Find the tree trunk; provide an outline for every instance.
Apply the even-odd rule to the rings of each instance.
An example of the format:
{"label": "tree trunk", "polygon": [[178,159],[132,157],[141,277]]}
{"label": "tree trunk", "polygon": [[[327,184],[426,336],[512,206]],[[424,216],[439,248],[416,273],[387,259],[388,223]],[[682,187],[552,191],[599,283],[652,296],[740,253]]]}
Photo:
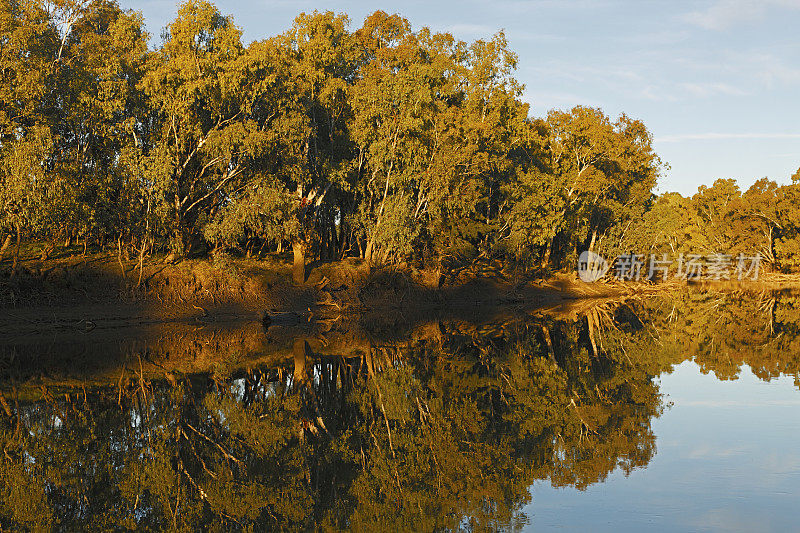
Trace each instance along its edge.
{"label": "tree trunk", "polygon": [[541,265],[542,268],[546,268],[549,266],[552,247],[554,237],[549,239],[548,239],[545,250]]}
{"label": "tree trunk", "polygon": [[339,247],[336,254],[338,259],[341,260],[344,258],[346,248],[347,240],[346,225],[344,221],[345,220],[341,220],[339,226],[339,234],[337,240]]}
{"label": "tree trunk", "polygon": [[15,253],[12,266],[11,277],[12,279],[16,276],[19,259],[20,254],[21,236],[21,230],[20,226],[17,226],[16,238],[16,242]]}
{"label": "tree trunk", "polygon": [[328,248],[328,260],[333,261],[337,259],[339,247],[338,235],[335,223],[331,222],[330,229],[331,236],[330,237],[330,242]]}
{"label": "tree trunk", "polygon": [[57,243],[61,237],[64,231],[63,228],[45,245],[40,256],[40,261],[47,261],[51,253],[55,251],[57,247]]}
{"label": "tree trunk", "polygon": [[179,196],[177,193],[174,198],[175,219],[174,239],[173,251],[177,257],[183,257],[185,253],[185,240],[183,224],[184,225],[182,213],[181,201]]}
{"label": "tree trunk", "polygon": [[597,232],[596,230],[592,230],[592,235],[589,246],[588,251],[593,252],[594,252],[596,240]]}
{"label": "tree trunk", "polygon": [[364,258],[367,263],[370,264],[372,263],[373,240],[373,237],[371,237],[368,242],[364,254]]}
{"label": "tree trunk", "polygon": [[54,250],[56,245],[49,243],[48,242],[42,250],[42,251],[40,255],[40,261],[44,262],[48,260],[50,255]]}
{"label": "tree trunk", "polygon": [[70,231],[67,241],[65,243],[65,247],[68,247],[73,245],[73,244],[77,246],[78,242],[78,229],[74,226]]}
{"label": "tree trunk", "polygon": [[126,274],[125,267],[123,261],[122,240],[122,236],[118,234],[117,244],[118,258],[118,262],[120,267],[121,273],[123,280],[126,279]]}
{"label": "tree trunk", "polygon": [[144,257],[148,244],[148,237],[145,236],[142,240],[142,245],[139,254],[139,274],[137,283],[136,287],[138,288],[141,284],[143,273],[143,261]]}
{"label": "tree trunk", "polygon": [[[375,225],[369,238],[365,255],[365,260],[371,265],[373,256],[375,239],[377,231],[381,224],[387,198],[388,197],[389,181],[392,172],[394,160],[392,161],[387,172],[385,188],[379,209]],[[395,138],[395,145],[396,143],[396,136]]]}
{"label": "tree trunk", "polygon": [[293,255],[293,281],[298,285],[304,284],[305,280],[305,246],[303,242],[299,241],[295,241],[292,243]]}
{"label": "tree trunk", "polygon": [[[770,265],[772,271],[776,271],[774,248],[774,227],[770,224],[768,234],[768,245],[767,249],[768,255],[767,259]],[[1,253],[0,255],[0,261],[1,259]]]}
{"label": "tree trunk", "polygon": [[8,234],[5,239],[3,243],[2,247],[0,247],[0,261],[1,263],[3,259],[8,248],[11,244],[12,240],[12,234]]}

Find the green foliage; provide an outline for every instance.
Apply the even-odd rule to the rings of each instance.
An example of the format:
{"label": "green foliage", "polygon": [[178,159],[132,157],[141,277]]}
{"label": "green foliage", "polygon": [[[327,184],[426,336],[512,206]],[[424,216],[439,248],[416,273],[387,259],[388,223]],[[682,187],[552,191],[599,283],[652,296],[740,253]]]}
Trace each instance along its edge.
{"label": "green foliage", "polygon": [[0,187],[0,203],[4,211],[3,223],[11,229],[22,228],[30,232],[42,231],[54,222],[59,212],[60,202],[64,199],[63,190],[60,189],[58,181],[49,179],[53,175],[46,172],[52,149],[52,140],[47,129],[38,128],[8,146],[2,156],[2,187]]}
{"label": "green foliage", "polygon": [[742,195],[732,180],[719,180],[690,199],[668,194],[656,199],[652,192],[665,166],[652,149],[652,136],[643,123],[623,114],[613,121],[602,110],[584,106],[548,112],[544,119],[532,119],[514,75],[517,61],[503,32],[469,44],[427,28],[413,29],[405,18],[377,11],[353,30],[346,15],[329,12],[301,13],[285,33],[244,45],[236,23],[206,0],[183,1],[156,49],[149,50],[142,17],[110,0],[5,2],[0,8],[4,39],[0,55],[0,201],[0,230],[51,241],[82,238],[137,251],[170,248],[178,255],[237,249],[248,251],[293,247],[296,279],[302,283],[307,260],[360,256],[372,264],[407,262],[446,270],[479,259],[517,261],[521,266],[570,267],[577,254],[588,248],[612,255],[631,251],[760,252],[776,269],[793,270],[800,266],[795,186],[780,187],[763,179]]}
{"label": "green foliage", "polygon": [[597,251],[606,240],[605,249],[615,246],[608,241],[618,242],[632,222],[639,220],[650,205],[653,190],[663,165],[652,149],[652,137],[643,124],[622,115],[614,123],[599,109],[579,106],[569,111],[550,111],[546,121],[530,123],[527,144],[518,179],[507,186],[511,206],[507,213],[506,225],[509,229],[510,247],[517,256],[540,257],[544,264],[562,265],[578,250],[589,248]]}
{"label": "green foliage", "polygon": [[633,223],[617,248],[608,249],[611,254],[634,251],[643,254],[671,254],[673,258],[679,254],[727,254],[735,258],[740,254],[751,256],[760,255],[763,266],[780,271],[796,271],[800,263],[800,242],[797,237],[800,226],[796,205],[800,194],[797,184],[781,186],[765,178],[755,182],[749,189],[742,193],[733,179],[718,179],[711,187],[701,186],[693,197],[686,198],[677,193],[667,193],[660,196],[638,221]]}

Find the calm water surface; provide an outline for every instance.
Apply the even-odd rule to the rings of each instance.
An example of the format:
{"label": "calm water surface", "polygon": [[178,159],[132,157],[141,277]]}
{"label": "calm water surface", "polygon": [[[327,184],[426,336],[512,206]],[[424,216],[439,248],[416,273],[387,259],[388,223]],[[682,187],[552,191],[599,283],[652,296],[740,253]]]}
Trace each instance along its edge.
{"label": "calm water surface", "polygon": [[657,438],[658,452],[645,469],[635,471],[628,476],[614,472],[605,482],[580,491],[570,487],[554,488],[546,481],[535,481],[532,491],[534,501],[524,511],[532,520],[531,530],[588,531],[794,531],[800,528],[797,511],[800,498],[800,394],[793,378],[783,377],[764,382],[744,366],[737,381],[720,381],[712,374],[703,374],[694,362],[685,362],[660,378],[660,389],[674,405],[651,425]]}
{"label": "calm water surface", "polygon": [[416,319],[409,310],[302,322],[286,316],[267,326],[249,322],[169,324],[138,331],[97,331],[0,342],[0,446],[0,525],[5,530],[271,530],[776,531],[797,530],[800,499],[800,300],[792,293],[725,293],[686,291],[654,298],[633,298],[623,302],[578,302],[548,310],[507,305],[471,314],[456,310]]}

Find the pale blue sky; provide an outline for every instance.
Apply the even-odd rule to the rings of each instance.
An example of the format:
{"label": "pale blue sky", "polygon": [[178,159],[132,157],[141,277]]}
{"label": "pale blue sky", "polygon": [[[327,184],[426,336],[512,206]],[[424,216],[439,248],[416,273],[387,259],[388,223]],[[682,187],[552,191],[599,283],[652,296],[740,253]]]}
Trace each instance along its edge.
{"label": "pale blue sky", "polygon": [[[698,185],[711,183],[718,178],[736,178],[744,189],[764,175],[784,184],[800,165],[800,48],[800,0],[711,0],[703,1],[521,0],[440,2],[412,0],[404,3],[380,1],[277,0],[221,1],[214,2],[224,14],[232,14],[248,42],[285,31],[299,12],[316,10],[348,13],[352,28],[358,28],[367,14],[379,9],[404,15],[416,29],[422,26],[452,33],[463,41],[488,37],[502,28],[519,58],[518,78],[526,87],[524,98],[532,104],[532,115],[543,116],[551,107],[567,109],[577,104],[597,105],[614,117],[622,112],[643,120],[654,134],[657,151],[672,167],[660,181],[659,191],[695,192]],[[120,0],[120,5],[142,11],[154,43],[158,43],[161,30],[177,13],[177,0]]]}

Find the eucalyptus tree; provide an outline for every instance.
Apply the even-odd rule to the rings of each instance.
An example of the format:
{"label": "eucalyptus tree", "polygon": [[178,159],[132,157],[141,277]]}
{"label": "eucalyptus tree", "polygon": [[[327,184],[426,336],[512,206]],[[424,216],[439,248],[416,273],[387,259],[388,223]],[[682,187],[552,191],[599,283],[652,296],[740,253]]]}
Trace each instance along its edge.
{"label": "eucalyptus tree", "polygon": [[693,231],[689,233],[696,253],[728,253],[731,249],[734,238],[730,222],[737,201],[741,195],[740,189],[734,179],[717,179],[712,186],[701,185],[696,193],[692,198],[692,205],[695,211]]}
{"label": "eucalyptus tree", "polygon": [[246,115],[241,119],[252,123],[264,140],[254,152],[245,187],[230,194],[228,203],[208,229],[207,235],[213,240],[238,239],[248,233],[269,241],[290,241],[294,256],[293,278],[298,284],[304,282],[306,254],[320,245],[324,238],[335,234],[335,222],[342,214],[330,200],[335,191],[345,191],[352,169],[354,152],[348,129],[351,113],[346,91],[356,75],[357,59],[346,16],[315,12],[298,16],[290,30],[274,38],[251,44],[235,67],[250,95]]}
{"label": "eucalyptus tree", "polygon": [[[652,146],[652,136],[641,122],[622,115],[614,122],[599,109],[578,106],[567,112],[552,110],[547,117],[547,152],[543,171],[537,171],[540,190],[545,195],[541,205],[549,205],[554,213],[549,219],[543,262],[547,266],[559,234],[563,240],[561,254],[566,253],[573,247],[586,242],[590,250],[594,250],[606,234],[624,233],[626,225],[644,212],[652,198],[652,192],[662,165]],[[524,215],[519,217],[517,223],[528,222]]]}
{"label": "eucalyptus tree", "polygon": [[[157,49],[149,52],[141,14],[122,9],[114,0],[32,0],[3,3],[0,12],[4,39],[0,48],[0,137],[4,210],[0,215],[0,230],[52,240],[82,231],[85,243],[90,235],[139,245],[140,259],[149,243],[169,244],[177,256],[200,250],[206,242],[218,247],[292,246],[294,281],[303,283],[308,260],[360,255],[372,264],[409,261],[446,270],[450,265],[500,251],[549,263],[554,251],[559,262],[579,246],[619,248],[635,237],[653,201],[651,192],[662,166],[652,147],[652,137],[643,124],[624,115],[613,121],[600,110],[579,106],[569,111],[552,111],[545,120],[531,119],[515,74],[517,59],[502,33],[469,44],[425,28],[414,31],[406,18],[377,11],[353,32],[346,16],[329,12],[301,14],[283,34],[244,46],[239,28],[208,1],[183,1]],[[764,211],[737,220],[763,229],[775,243],[775,262],[780,262],[795,233],[786,207],[765,227]],[[757,194],[769,209],[774,187]],[[701,210],[703,193],[691,205]]]}
{"label": "eucalyptus tree", "polygon": [[33,126],[43,121],[48,102],[47,97],[51,90],[50,79],[53,55],[57,40],[57,33],[43,4],[39,2],[14,2],[9,1],[0,3],[0,34],[2,38],[0,49],[0,139],[3,145],[15,139],[25,128]]}
{"label": "eucalyptus tree", "polygon": [[376,246],[382,238],[388,244],[393,237],[409,248],[417,230],[407,218],[410,200],[408,196],[389,194],[399,189],[410,168],[425,157],[419,140],[423,135],[424,115],[430,115],[429,108],[434,105],[431,96],[431,85],[441,82],[440,76],[425,80],[422,73],[415,79],[411,67],[422,68],[416,56],[419,51],[408,22],[400,16],[377,12],[366,19],[363,26],[355,35],[364,56],[358,80],[351,92],[354,115],[352,135],[359,148],[359,209],[357,222],[364,240],[362,250],[366,259],[371,262]]}
{"label": "eucalyptus tree", "polygon": [[52,140],[46,127],[30,130],[26,135],[4,145],[0,162],[0,203],[3,213],[1,223],[16,234],[16,242],[12,270],[12,277],[17,270],[21,240],[24,233],[40,232],[47,229],[50,223],[57,222],[51,218],[52,214],[59,211],[58,205],[64,198],[57,184],[47,179],[47,172],[52,156]]}
{"label": "eucalyptus tree", "polygon": [[458,77],[449,83],[457,88],[458,97],[449,100],[436,123],[444,125],[434,137],[437,149],[433,163],[420,180],[428,207],[423,222],[440,264],[449,256],[475,257],[479,253],[487,253],[494,240],[491,235],[501,230],[502,188],[516,177],[516,161],[512,154],[528,142],[528,105],[520,101],[523,87],[514,77],[518,57],[510,49],[502,31],[488,40],[478,40],[465,46],[465,51],[459,59]]}
{"label": "eucalyptus tree", "polygon": [[140,85],[157,115],[158,131],[152,138],[154,159],[151,164],[160,194],[170,206],[173,251],[178,255],[188,253],[203,221],[225,201],[227,192],[242,180],[250,145],[258,135],[252,131],[253,124],[243,120],[246,111],[241,88],[231,73],[245,51],[241,43],[241,30],[234,25],[232,19],[224,16],[211,4],[205,1],[191,0],[180,5],[176,19],[166,29],[162,46],[150,56],[147,71]]}
{"label": "eucalyptus tree", "polygon": [[137,86],[142,77],[147,53],[147,36],[141,14],[120,8],[115,1],[101,0],[90,2],[66,2],[61,16],[63,36],[54,61],[54,83],[59,95],[59,102],[53,118],[53,128],[60,156],[54,172],[59,173],[71,193],[73,205],[62,213],[62,226],[83,224],[85,232],[95,231],[104,236],[123,231],[130,206],[127,201],[120,202],[120,190],[125,179],[126,168],[120,165],[121,151],[136,144],[136,131],[144,114],[144,99]]}
{"label": "eucalyptus tree", "polygon": [[267,117],[267,123],[275,136],[280,153],[264,188],[278,194],[284,204],[290,199],[289,218],[282,220],[286,237],[293,249],[293,278],[298,283],[304,282],[306,255],[312,247],[318,247],[324,238],[335,234],[335,219],[343,214],[330,200],[335,193],[347,190],[354,164],[354,147],[349,132],[352,115],[348,92],[357,74],[358,52],[348,30],[348,17],[330,12],[316,13],[298,15],[291,29],[264,45],[275,47],[288,78],[284,80],[278,108]]}
{"label": "eucalyptus tree", "polygon": [[[3,2],[0,6],[0,33],[3,37],[0,50],[0,159],[0,231],[16,234],[17,250],[23,233],[32,232],[42,201],[41,194],[52,143],[46,112],[51,103],[52,55],[57,43],[57,34],[46,9],[40,2]],[[7,249],[10,242],[10,236],[4,241],[3,252]]]}
{"label": "eucalyptus tree", "polygon": [[672,257],[677,257],[680,253],[693,253],[691,235],[697,230],[696,219],[696,212],[689,198],[685,197],[678,193],[665,193],[656,198],[648,210],[644,213],[642,217],[632,223],[627,234],[614,252],[629,253],[633,251],[640,254],[668,254]]}
{"label": "eucalyptus tree", "polygon": [[[112,222],[123,205],[115,204],[121,171],[117,166],[121,149],[131,141],[134,107],[141,102],[135,89],[146,52],[146,41],[141,14],[123,10],[113,1],[78,2],[65,0],[53,2],[19,2],[3,3],[2,22],[7,40],[2,48],[3,93],[0,97],[0,138],[5,159],[4,195],[8,204],[6,215],[24,223],[41,238],[55,238],[82,223],[86,232],[95,229],[107,234],[112,228]],[[45,259],[52,244],[42,254]],[[32,206],[26,213],[24,205]]]}
{"label": "eucalyptus tree", "polygon": [[498,243],[496,248],[512,255],[520,263],[530,263],[535,260],[541,261],[542,253],[550,244],[554,230],[560,224],[558,204],[561,190],[559,181],[549,167],[549,138],[547,123],[541,119],[526,120],[522,128],[519,145],[514,148],[511,155],[515,163],[513,177],[504,183],[501,189],[502,195],[498,218],[502,224],[497,235]]}
{"label": "eucalyptus tree", "polygon": [[784,230],[785,218],[784,214],[788,207],[786,200],[787,188],[778,186],[777,182],[765,178],[758,180],[739,197],[733,204],[731,209],[730,224],[734,238],[730,252],[735,254],[742,253],[749,256],[759,254],[765,263],[772,267],[776,266],[775,241],[779,234]]}
{"label": "eucalyptus tree", "polygon": [[457,41],[450,34],[433,34],[426,28],[414,33],[405,19],[377,12],[366,20],[356,37],[366,53],[360,76],[352,91],[354,113],[353,136],[359,147],[363,169],[360,174],[358,222],[363,236],[363,254],[368,261],[402,260],[427,248],[438,262],[460,248],[473,246],[481,231],[488,233],[487,218],[492,218],[491,203],[486,198],[498,174],[508,170],[508,153],[516,132],[515,127],[527,113],[527,107],[516,102],[522,88],[512,77],[517,57],[508,50],[504,36],[499,34],[489,41],[478,41],[470,45]]}
{"label": "eucalyptus tree", "polygon": [[774,244],[777,264],[783,271],[796,271],[800,265],[800,168],[792,177],[792,183],[781,187],[781,194],[783,199],[781,213],[782,228]]}

